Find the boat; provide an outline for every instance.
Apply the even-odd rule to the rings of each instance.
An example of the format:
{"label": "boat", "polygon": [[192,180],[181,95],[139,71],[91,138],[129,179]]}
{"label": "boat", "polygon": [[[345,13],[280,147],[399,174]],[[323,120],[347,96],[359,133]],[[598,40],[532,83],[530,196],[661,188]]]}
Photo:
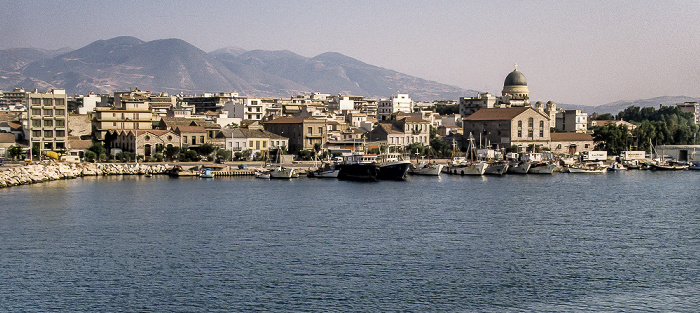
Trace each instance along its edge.
{"label": "boat", "polygon": [[200,170],[199,177],[202,178],[214,178],[214,172],[213,174],[210,168],[203,168]]}
{"label": "boat", "polygon": [[520,161],[522,162],[511,162],[509,163],[509,167],[507,169],[507,173],[518,174],[527,174],[531,166],[531,162]]}
{"label": "boat", "polygon": [[381,156],[380,161],[378,164],[379,170],[377,178],[384,180],[404,180],[406,175],[412,163],[408,160],[404,160],[399,153],[388,153]]}
{"label": "boat", "polygon": [[339,168],[338,179],[346,180],[365,181],[378,181],[379,166],[376,161],[377,155],[373,154],[366,154],[362,152],[353,152],[349,154],[342,156],[342,163],[335,165]]}
{"label": "boat", "polygon": [[603,173],[607,172],[608,168],[608,167],[602,165],[602,164],[595,162],[597,163],[593,163],[581,164],[568,167],[568,172],[571,173],[588,173],[590,174]]}
{"label": "boat", "polygon": [[318,170],[308,172],[307,176],[309,177],[318,178],[338,178],[338,175],[340,171],[339,167],[338,169],[334,164],[325,163],[323,167],[316,169]]}
{"label": "boat", "polygon": [[471,160],[467,161],[463,159],[454,159],[451,165],[448,167],[447,172],[451,174],[466,175],[484,175],[486,170],[489,165],[488,163],[483,161],[479,162],[474,162],[474,157],[476,153],[476,149],[474,145],[474,137],[470,132],[469,141],[469,146],[468,150],[471,156]]}
{"label": "boat", "polygon": [[505,174],[508,170],[509,166],[509,162],[505,162],[497,161],[498,162],[493,162],[489,163],[485,170],[484,174],[489,175],[501,175]]}
{"label": "boat", "polygon": [[259,171],[254,173],[256,178],[265,179],[270,179],[271,177],[270,173],[268,172]]}
{"label": "boat", "polygon": [[295,172],[293,168],[288,168],[280,166],[278,166],[271,170],[270,171],[270,178],[273,179],[287,179],[294,178],[295,174]]}
{"label": "boat", "polygon": [[623,164],[616,162],[615,162],[609,166],[608,169],[608,170],[613,171],[620,171],[627,170],[627,166],[626,168]]}
{"label": "boat", "polygon": [[650,168],[651,170],[660,171],[668,171],[681,170],[685,170],[689,168],[689,166],[688,165],[684,165],[677,163],[665,162],[661,162],[657,164],[650,164]]}
{"label": "boat", "polygon": [[688,169],[691,170],[700,170],[700,161],[696,161],[689,163]]}
{"label": "boat", "polygon": [[418,164],[415,168],[411,168],[409,171],[411,174],[418,175],[439,176],[444,166],[445,165],[427,161],[423,161]]}
{"label": "boat", "polygon": [[556,164],[547,162],[535,162],[537,163],[532,163],[528,171],[528,174],[553,174],[554,171],[557,166]]}

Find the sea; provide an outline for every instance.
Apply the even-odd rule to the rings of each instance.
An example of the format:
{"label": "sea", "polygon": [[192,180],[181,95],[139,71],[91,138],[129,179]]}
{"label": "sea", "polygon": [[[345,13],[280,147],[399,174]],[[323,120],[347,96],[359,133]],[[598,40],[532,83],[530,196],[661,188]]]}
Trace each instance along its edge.
{"label": "sea", "polygon": [[325,179],[264,180],[244,177],[216,178],[211,179],[128,176],[89,177],[0,189],[0,312],[699,312],[700,301],[700,172],[628,171],[594,175],[580,174],[427,177],[411,176],[404,181],[353,182]]}

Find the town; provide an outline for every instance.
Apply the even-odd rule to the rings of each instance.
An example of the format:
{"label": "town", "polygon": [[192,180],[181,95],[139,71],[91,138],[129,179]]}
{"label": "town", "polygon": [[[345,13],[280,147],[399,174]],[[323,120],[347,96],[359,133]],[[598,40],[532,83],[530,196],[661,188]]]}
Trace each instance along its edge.
{"label": "town", "polygon": [[[23,160],[27,163],[44,159],[77,162],[203,162],[262,161],[266,164],[318,160],[338,160],[358,154],[376,155],[394,153],[421,160],[440,159],[452,160],[437,173],[466,174],[505,173],[508,166],[498,167],[495,161],[510,164],[511,172],[524,171],[517,165],[527,161],[533,172],[539,163],[550,162],[543,172],[550,173],[560,165],[567,165],[574,171],[600,171],[602,166],[641,167],[641,161],[656,159],[658,168],[697,168],[694,143],[699,115],[697,102],[680,103],[670,109],[689,115],[693,125],[692,136],[686,135],[679,145],[653,143],[632,133],[638,125],[610,115],[590,116],[584,112],[559,108],[554,101],[531,101],[525,75],[516,67],[506,75],[500,97],[488,92],[452,100],[426,102],[412,100],[409,94],[395,94],[385,99],[373,99],[361,96],[313,93],[284,98],[241,96],[235,92],[222,92],[191,95],[162,93],[141,90],[137,87],[111,94],[95,94],[68,96],[64,89],[53,89],[47,92],[27,91],[21,88],[0,92],[0,156],[5,162]],[[490,172],[485,165],[475,170],[474,158],[492,163]],[[624,130],[616,137],[608,137],[611,130]],[[592,169],[588,161],[602,161]]]}

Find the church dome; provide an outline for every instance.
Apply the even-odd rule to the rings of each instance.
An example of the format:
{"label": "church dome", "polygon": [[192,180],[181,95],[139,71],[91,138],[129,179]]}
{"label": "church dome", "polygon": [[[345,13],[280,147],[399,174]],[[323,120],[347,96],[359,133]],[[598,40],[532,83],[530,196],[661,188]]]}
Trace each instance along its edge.
{"label": "church dome", "polygon": [[527,86],[527,84],[525,76],[521,72],[516,69],[514,71],[508,74],[504,82],[504,86]]}

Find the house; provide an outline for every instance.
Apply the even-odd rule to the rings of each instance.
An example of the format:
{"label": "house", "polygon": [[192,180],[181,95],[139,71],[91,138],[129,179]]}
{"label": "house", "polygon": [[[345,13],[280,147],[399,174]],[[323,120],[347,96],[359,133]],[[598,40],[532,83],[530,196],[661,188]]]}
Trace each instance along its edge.
{"label": "house", "polygon": [[114,132],[113,131],[114,138],[110,142],[110,148],[118,148],[124,151],[133,152],[138,156],[149,157],[153,156],[158,150],[165,150],[168,146],[181,147],[181,137],[176,131],[168,130],[119,130]]}
{"label": "house", "polygon": [[468,117],[463,119],[463,130],[464,136],[468,138],[470,134],[480,141],[482,146],[489,146],[493,148],[503,148],[515,145],[526,148],[530,145],[547,146],[550,140],[549,118],[531,107],[514,107],[510,108],[495,108],[481,109],[472,114]]}
{"label": "house", "polygon": [[259,153],[263,154],[270,150],[288,146],[288,139],[279,135],[270,132],[265,130],[261,128],[243,128],[225,129],[221,131],[225,139],[225,149],[235,152],[239,152],[249,150],[254,154]]}
{"label": "house", "polygon": [[308,117],[281,117],[265,122],[263,125],[265,130],[289,139],[288,153],[295,154],[302,150],[313,150],[316,145],[320,145],[324,149],[327,141],[327,124],[325,120]]}
{"label": "house", "polygon": [[568,132],[564,133],[551,133],[550,136],[551,140],[548,146],[551,152],[568,154],[572,155],[581,152],[590,151],[594,151],[594,140],[592,136],[584,133]]}
{"label": "house", "polygon": [[186,148],[196,148],[206,143],[208,136],[206,129],[202,126],[177,126],[174,130],[180,137],[182,142],[181,147]]}
{"label": "house", "polygon": [[92,145],[92,140],[82,140],[77,136],[68,136],[68,150],[66,151],[66,155],[78,157],[81,161],[84,157],[85,151],[89,149]]}
{"label": "house", "polygon": [[394,115],[397,119],[380,122],[368,135],[370,141],[382,141],[389,145],[405,146],[414,143],[419,143],[425,145],[429,145],[430,133],[430,122],[418,117],[412,116],[408,116]]}
{"label": "house", "polygon": [[10,156],[6,155],[8,149],[14,145],[15,145],[15,136],[11,133],[0,133],[0,158],[10,158],[8,157]]}
{"label": "house", "polygon": [[600,127],[605,126],[611,124],[613,124],[619,127],[620,126],[625,126],[631,131],[633,130],[638,126],[631,123],[621,120],[590,120],[589,123],[589,128]]}

